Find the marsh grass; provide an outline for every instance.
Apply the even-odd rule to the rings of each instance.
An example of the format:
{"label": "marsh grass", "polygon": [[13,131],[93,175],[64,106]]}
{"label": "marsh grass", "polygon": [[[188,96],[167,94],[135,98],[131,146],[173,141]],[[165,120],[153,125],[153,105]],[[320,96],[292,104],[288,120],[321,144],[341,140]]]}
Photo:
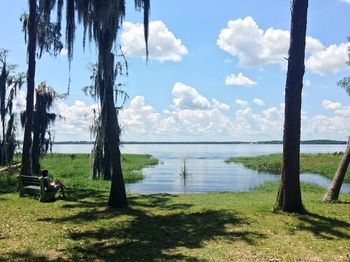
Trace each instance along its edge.
{"label": "marsh grass", "polygon": [[[339,153],[334,153],[332,154],[301,154],[300,159],[300,167],[302,173],[316,173],[328,178],[332,179],[338,167],[340,161],[343,155]],[[248,168],[262,172],[267,172],[275,174],[281,174],[282,162],[282,154],[274,154],[270,155],[266,155],[251,157],[234,157],[225,161],[228,163],[232,162],[241,164]],[[345,177],[344,182],[350,182],[350,170],[348,170]]]}
{"label": "marsh grass", "polygon": [[[90,179],[91,163],[89,154],[49,154],[42,159],[41,164],[41,169],[48,169],[50,178],[62,180],[67,186],[75,188],[92,188],[100,190],[109,190],[110,185],[110,181],[105,181],[101,180],[93,181]],[[124,179],[126,183],[134,183],[144,178],[141,172],[142,167],[157,165],[158,164],[158,160],[149,155],[133,154],[123,154],[121,160],[122,160],[122,164]],[[16,181],[14,172],[0,172],[0,193],[11,192],[16,192]],[[17,163],[21,156],[16,156],[15,162]]]}

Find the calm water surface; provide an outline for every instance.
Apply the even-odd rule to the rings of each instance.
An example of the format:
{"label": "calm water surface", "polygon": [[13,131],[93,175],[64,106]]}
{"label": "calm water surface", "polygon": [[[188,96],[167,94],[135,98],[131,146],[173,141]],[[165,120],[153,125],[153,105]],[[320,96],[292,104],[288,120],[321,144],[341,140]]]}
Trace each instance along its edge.
{"label": "calm water surface", "polygon": [[[123,153],[127,153],[150,154],[161,161],[158,166],[142,169],[146,179],[134,184],[126,184],[127,192],[144,193],[194,193],[221,192],[225,191],[236,192],[247,191],[265,182],[270,181],[279,180],[279,176],[247,169],[241,165],[232,163],[227,164],[223,161],[234,156],[252,156],[277,153],[282,153],[282,145],[258,145],[254,144],[244,145],[138,145],[124,145],[121,149]],[[346,145],[301,145],[301,153],[330,153],[344,151]],[[59,153],[89,153],[91,149],[92,145],[54,145],[53,150]],[[301,181],[314,183],[324,187],[328,187],[331,181],[328,179],[316,174],[301,174]],[[183,169],[184,159],[186,162],[186,170],[188,174],[185,179],[180,175]],[[343,184],[342,188],[342,192],[350,193],[350,184]]]}

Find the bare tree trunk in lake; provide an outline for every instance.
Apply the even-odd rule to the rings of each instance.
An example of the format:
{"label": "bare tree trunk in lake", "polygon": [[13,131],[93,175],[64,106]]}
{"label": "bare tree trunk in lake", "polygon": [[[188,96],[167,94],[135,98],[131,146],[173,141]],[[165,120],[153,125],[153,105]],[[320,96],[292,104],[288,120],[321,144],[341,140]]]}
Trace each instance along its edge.
{"label": "bare tree trunk in lake", "polygon": [[300,186],[300,165],[299,161],[300,155],[300,142],[301,120],[301,100],[303,81],[303,77],[305,69],[304,63],[305,57],[305,46],[308,0],[293,0],[292,7],[292,14],[291,25],[290,42],[287,77],[285,92],[285,116],[284,125],[283,148],[283,166],[281,179],[281,183],[278,194],[276,204],[276,209],[287,212],[303,212],[304,208],[302,202]]}
{"label": "bare tree trunk in lake", "polygon": [[32,175],[31,147],[32,143],[31,133],[32,133],[34,95],[35,83],[36,49],[36,19],[37,9],[36,0],[29,0],[29,9],[28,32],[28,39],[27,54],[28,58],[27,83],[26,113],[25,123],[25,127],[23,143],[21,175]]}
{"label": "bare tree trunk in lake", "polygon": [[346,150],[344,153],[340,163],[339,164],[337,171],[330,186],[327,191],[323,199],[324,202],[330,202],[337,201],[339,197],[341,187],[343,183],[350,161],[350,138],[349,136]]}

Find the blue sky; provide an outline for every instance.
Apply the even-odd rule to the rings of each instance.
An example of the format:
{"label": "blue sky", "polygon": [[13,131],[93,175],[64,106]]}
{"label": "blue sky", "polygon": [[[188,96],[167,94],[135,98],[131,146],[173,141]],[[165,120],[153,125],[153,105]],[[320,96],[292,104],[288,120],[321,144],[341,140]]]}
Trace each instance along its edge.
{"label": "blue sky", "polygon": [[[125,83],[130,98],[120,116],[124,140],[153,141],[228,141],[235,140],[251,141],[271,139],[282,139],[283,127],[284,92],[290,21],[290,1],[252,0],[241,1],[223,0],[217,5],[211,1],[151,0],[150,60],[146,65],[142,31],[142,14],[134,10],[132,1],[127,1],[127,15],[119,38],[129,62],[129,78],[120,80]],[[306,57],[306,72],[304,80],[303,101],[302,139],[317,139],[322,138],[346,140],[350,130],[350,115],[349,98],[341,88],[337,87],[336,82],[349,74],[350,67],[345,64],[347,57],[347,38],[350,32],[346,23],[350,9],[350,0],[310,0],[309,5]],[[78,29],[71,75],[72,81],[70,98],[56,103],[55,111],[65,117],[54,126],[56,140],[90,140],[88,128],[91,122],[92,108],[96,107],[95,102],[83,94],[81,88],[89,83],[88,64],[96,61],[96,53],[93,43],[82,50],[82,31]],[[26,1],[6,1],[0,11],[0,48],[10,49],[9,61],[19,65],[19,70],[26,71],[25,45],[19,17],[27,8]],[[64,50],[56,59],[46,55],[38,61],[36,83],[45,81],[61,92],[66,91],[68,78],[68,63]],[[25,96],[24,90],[18,99],[18,110],[23,108]]]}

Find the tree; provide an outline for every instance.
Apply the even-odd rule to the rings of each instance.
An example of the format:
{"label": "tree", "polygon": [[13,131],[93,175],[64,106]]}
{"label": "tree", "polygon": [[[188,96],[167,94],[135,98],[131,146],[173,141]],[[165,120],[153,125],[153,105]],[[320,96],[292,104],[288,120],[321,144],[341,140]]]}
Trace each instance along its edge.
{"label": "tree", "polygon": [[29,8],[29,14],[28,19],[26,25],[26,34],[28,35],[27,48],[27,60],[28,64],[27,75],[27,87],[26,110],[25,129],[23,143],[22,158],[21,175],[32,175],[31,148],[32,140],[31,136],[32,128],[33,110],[34,98],[35,80],[36,57],[36,33],[37,29],[36,25],[37,21],[37,7],[36,0],[28,0]]}
{"label": "tree", "polygon": [[290,42],[287,77],[285,91],[285,113],[283,143],[283,164],[281,180],[281,184],[278,192],[276,204],[276,209],[287,212],[303,212],[304,208],[302,202],[300,184],[300,165],[299,161],[300,155],[300,140],[301,118],[301,98],[303,82],[303,77],[305,69],[304,61],[305,59],[305,50],[308,0],[293,0],[292,5],[291,31],[290,36]]}
{"label": "tree", "polygon": [[[58,12],[58,19],[57,23],[51,23],[49,14],[54,7],[56,0],[41,0],[37,6],[37,0],[28,0],[29,10],[29,14],[25,14],[21,17],[23,25],[23,30],[25,34],[25,40],[27,44],[27,60],[28,64],[27,75],[27,87],[26,112],[24,126],[24,133],[22,157],[21,175],[32,175],[32,158],[31,154],[32,142],[32,131],[34,100],[35,81],[36,59],[36,54],[40,58],[44,51],[54,55],[59,53],[63,46],[60,41],[61,33],[60,35],[61,13]],[[62,10],[63,0],[58,0],[58,10]],[[37,53],[37,46],[39,49],[39,53]]]}
{"label": "tree", "polygon": [[[125,16],[125,0],[107,0],[103,1],[97,0],[67,0],[66,27],[66,40],[68,52],[68,57],[71,59],[73,55],[73,45],[75,33],[75,11],[77,11],[78,21],[84,24],[84,36],[83,45],[85,45],[86,33],[89,33],[88,38],[90,41],[94,40],[98,49],[97,76],[96,87],[100,101],[101,109],[101,123],[100,132],[103,136],[104,144],[104,172],[111,172],[111,187],[108,205],[112,207],[127,207],[127,202],[125,188],[120,159],[121,155],[119,147],[119,137],[120,133],[118,124],[117,111],[115,104],[114,85],[115,73],[114,68],[115,60],[115,56],[112,49],[117,40],[117,35]],[[150,0],[134,0],[136,10],[144,9],[144,31],[146,46],[146,55],[148,55],[148,28],[150,5]]]}
{"label": "tree", "polygon": [[[91,152],[92,167],[91,178],[94,179],[98,179],[111,180],[111,171],[109,163],[110,163],[108,147],[108,142],[103,127],[101,109],[103,100],[101,98],[99,108],[93,110],[94,117],[93,118],[93,122],[90,128],[90,132],[95,138],[94,146]],[[119,58],[114,67],[114,72],[113,87],[115,95],[115,101],[117,113],[123,106],[128,97],[127,93],[122,89],[125,84],[121,83],[121,77],[128,77],[128,63],[120,47],[120,54],[117,54],[117,58]],[[92,80],[92,84],[83,88],[85,94],[92,96],[95,99],[99,99],[99,92],[98,88],[100,85],[101,78],[96,74],[99,72],[97,63],[91,66],[92,74],[90,78]],[[120,135],[121,131],[119,126],[117,123],[118,135]],[[121,102],[117,102],[120,97]],[[118,76],[118,82],[116,81]]]}
{"label": "tree", "polygon": [[[33,113],[33,121],[32,125],[33,133],[32,158],[32,162],[33,174],[40,175],[40,159],[43,155],[47,153],[48,149],[51,148],[52,143],[51,132],[49,129],[50,125],[54,124],[56,118],[56,114],[48,112],[52,107],[54,100],[62,98],[62,95],[60,95],[51,87],[42,82],[39,85],[35,91],[36,97],[35,109]],[[21,121],[23,127],[25,120],[26,112],[24,111],[21,115]]]}
{"label": "tree", "polygon": [[[329,187],[323,199],[324,202],[330,202],[337,201],[339,197],[341,187],[343,183],[350,161],[350,136],[348,139],[347,147],[339,164],[338,168],[330,186]],[[337,84],[345,90],[350,97],[350,77],[345,77],[337,83]],[[348,48],[348,53],[349,51],[348,57],[349,59],[347,63],[348,64],[350,65],[350,48]],[[350,41],[350,38],[347,40]]]}
{"label": "tree", "polygon": [[13,101],[17,94],[17,90],[20,89],[24,81],[24,73],[16,74],[15,71],[15,65],[7,64],[7,57],[8,51],[0,48],[0,114],[0,118],[2,130],[2,136],[0,140],[0,164],[2,165],[10,163],[13,159],[14,152],[17,145],[15,134],[15,114],[13,111]]}
{"label": "tree", "polygon": [[341,187],[343,183],[346,172],[350,162],[350,136],[348,139],[347,147],[339,164],[338,168],[330,186],[329,187],[323,199],[324,202],[333,202],[338,200],[340,192]]}

